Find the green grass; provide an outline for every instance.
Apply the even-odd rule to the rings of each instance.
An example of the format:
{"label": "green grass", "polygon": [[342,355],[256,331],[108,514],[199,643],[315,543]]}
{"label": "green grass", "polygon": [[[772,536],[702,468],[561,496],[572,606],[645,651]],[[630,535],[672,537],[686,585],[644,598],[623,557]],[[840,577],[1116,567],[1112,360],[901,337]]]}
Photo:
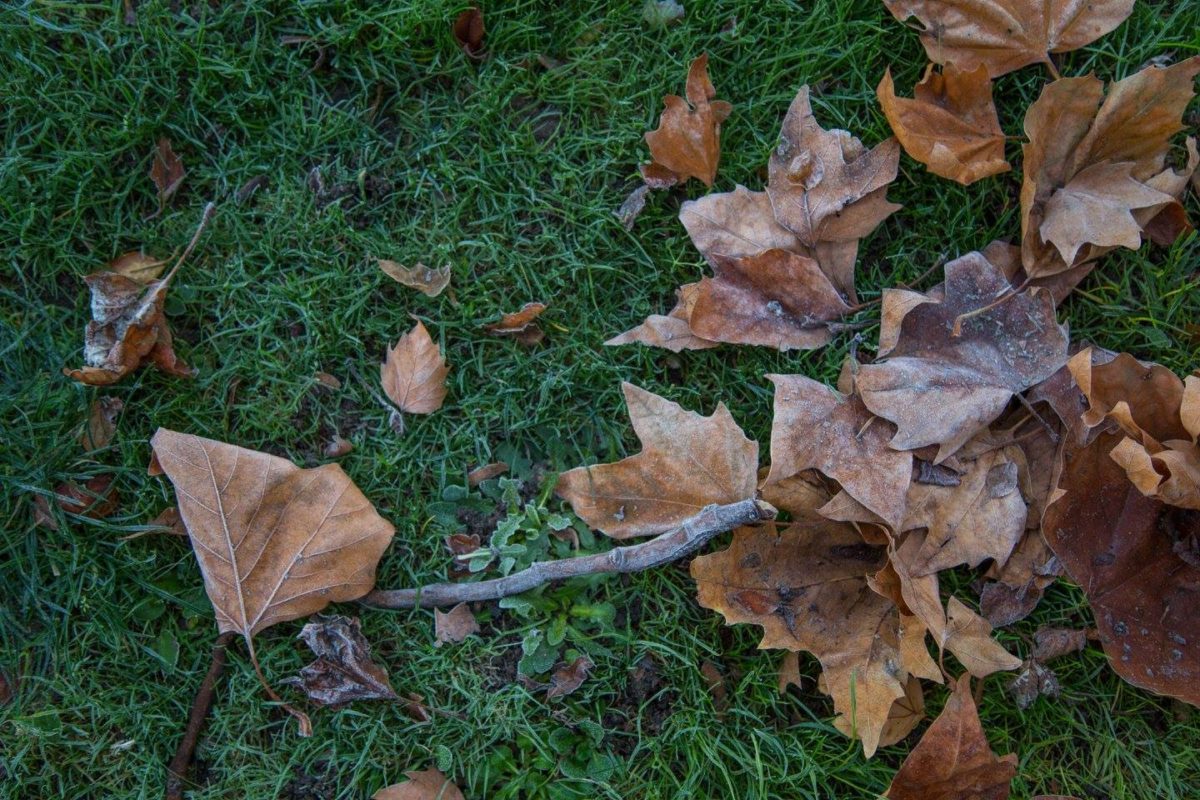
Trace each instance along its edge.
{"label": "green grass", "polygon": [[[317,464],[324,437],[336,427],[356,445],[341,465],[398,529],[379,576],[383,587],[440,579],[447,561],[425,507],[468,469],[511,447],[556,469],[618,457],[635,449],[618,388],[626,379],[708,413],[720,399],[765,450],[770,422],[769,372],[797,372],[832,381],[849,340],[802,355],[733,347],[681,355],[598,343],[671,304],[674,287],[705,272],[675,213],[701,186],[655,194],[631,233],[611,215],[632,186],[664,94],[681,92],[687,63],[707,50],[719,96],[733,102],[716,190],[758,186],[784,110],[801,83],[812,84],[817,118],[875,143],[889,134],[873,90],[888,63],[906,92],[924,68],[920,43],[875,0],[689,3],[685,22],[661,32],[644,28],[639,2],[497,3],[486,12],[488,59],[469,62],[448,34],[460,5],[440,2],[138,3],[136,26],[123,25],[121,3],[19,2],[0,11],[3,154],[0,158],[0,427],[0,593],[0,670],[21,677],[16,700],[0,709],[0,798],[157,797],[216,630],[187,542],[157,534],[122,542],[174,499],[168,483],[145,475],[149,435],[163,425]],[[481,638],[435,650],[429,612],[362,612],[364,629],[397,688],[459,715],[416,726],[398,707],[375,703],[316,713],[310,740],[264,698],[241,650],[236,651],[202,745],[195,798],[363,798],[409,769],[440,763],[471,798],[867,798],[883,791],[913,739],[869,760],[830,726],[830,704],[815,691],[815,663],[805,662],[806,692],[776,695],[777,654],[757,652],[755,630],[729,628],[695,604],[687,571],[676,567],[580,588],[585,598],[629,610],[597,643],[608,650],[584,688],[557,705],[495,673],[530,624],[497,612]],[[1120,682],[1096,648],[1057,664],[1064,695],[1019,712],[993,679],[981,711],[995,750],[1020,754],[1014,797],[1060,792],[1086,798],[1190,799],[1200,795],[1200,716]],[[145,369],[104,393],[71,383],[59,370],[79,363],[88,301],[80,278],[123,251],[143,246],[163,256],[185,244],[207,200],[220,203],[219,215],[173,289],[168,309],[182,355],[200,371],[190,383]],[[1185,370],[1196,368],[1200,239],[1111,255],[1061,311],[1075,336]],[[864,297],[1019,229],[1018,172],[964,188],[932,176],[905,156],[891,197],[906,206],[863,244],[858,283]],[[410,313],[423,319],[453,364],[447,407],[396,436],[346,363],[372,380],[386,344],[411,326]],[[1153,56],[1200,52],[1200,3],[1141,1],[1132,19],[1098,43],[1063,59],[1063,74],[1128,75]],[[64,481],[115,471],[122,507],[105,522],[70,518],[59,532],[33,526],[31,499]],[[478,325],[531,299],[547,302],[548,343],[532,350],[484,336]],[[1040,624],[1089,624],[1081,593],[1064,584],[1052,588],[1037,613],[1001,636],[1019,654]],[[608,730],[595,750],[620,760],[606,780],[567,779],[560,764],[564,732],[594,729]],[[432,301],[389,282],[371,258],[453,264],[453,290]],[[168,135],[189,171],[177,198],[158,219],[148,170],[155,140]],[[84,455],[73,436],[98,394],[125,399],[118,437],[106,450]],[[998,82],[1002,124],[1013,137],[1047,75],[1033,67]],[[306,663],[291,622],[257,637],[264,670],[276,682]],[[698,666],[708,659],[729,674],[730,707],[718,717]],[[305,178],[318,165],[327,183],[358,183],[352,196],[320,209]],[[649,653],[662,681],[643,705],[630,697],[630,671]],[[261,174],[271,183],[242,206],[232,200],[239,186]],[[318,369],[346,381],[340,393],[315,387]],[[551,72],[536,64],[540,53],[566,62]],[[930,712],[939,710],[944,690],[930,689]],[[281,45],[281,36],[311,36],[309,43]]]}

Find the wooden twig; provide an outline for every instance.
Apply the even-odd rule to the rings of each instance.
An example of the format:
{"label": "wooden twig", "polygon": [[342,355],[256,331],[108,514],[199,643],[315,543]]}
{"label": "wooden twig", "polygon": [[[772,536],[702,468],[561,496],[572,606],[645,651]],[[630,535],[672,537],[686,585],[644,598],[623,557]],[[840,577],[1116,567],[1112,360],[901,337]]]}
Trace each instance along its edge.
{"label": "wooden twig", "polygon": [[391,609],[427,608],[457,605],[462,602],[493,600],[522,593],[544,584],[587,575],[638,572],[672,562],[694,553],[719,534],[740,526],[773,519],[778,512],[768,503],[753,498],[725,505],[710,505],[677,527],[640,544],[618,547],[606,552],[583,557],[539,562],[509,576],[472,583],[441,583],[412,589],[375,590],[360,601],[372,607]]}
{"label": "wooden twig", "polygon": [[210,667],[195,696],[188,719],[187,727],[174,756],[169,765],[165,796],[166,800],[183,800],[184,784],[191,766],[198,741],[212,706],[217,683],[223,672],[228,646],[237,634],[233,632],[226,632],[218,637],[213,647]]}

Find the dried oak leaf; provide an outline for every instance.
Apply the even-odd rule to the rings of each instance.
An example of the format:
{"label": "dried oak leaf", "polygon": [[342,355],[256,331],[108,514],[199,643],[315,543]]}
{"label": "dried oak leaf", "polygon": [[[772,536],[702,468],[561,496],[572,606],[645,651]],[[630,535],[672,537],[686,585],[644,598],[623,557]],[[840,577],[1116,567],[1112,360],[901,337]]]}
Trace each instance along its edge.
{"label": "dried oak leaf", "polygon": [[456,18],[452,26],[452,34],[455,40],[466,55],[475,60],[481,60],[484,56],[483,42],[485,31],[483,15],[480,9],[473,7],[460,13]]}
{"label": "dried oak leaf", "polygon": [[1042,532],[1072,579],[1083,588],[1091,605],[1102,644],[1114,670],[1126,680],[1139,687],[1200,706],[1200,565],[1195,546],[1200,534],[1200,511],[1178,508],[1142,495],[1111,455],[1124,436],[1105,432],[1089,445],[1069,452],[1059,485],[1059,497],[1046,509]]}
{"label": "dried oak leaf", "polygon": [[731,503],[755,497],[758,444],[747,438],[722,403],[707,418],[626,382],[622,387],[633,428],[644,450],[617,463],[575,468],[560,475],[556,491],[587,524],[617,539],[660,534],[701,511],[706,505]]}
{"label": "dried oak leaf", "polygon": [[839,483],[845,492],[888,524],[898,529],[905,515],[905,498],[911,481],[912,457],[910,453],[892,449],[888,444],[890,430],[882,423],[869,424],[872,416],[858,397],[844,395],[825,385],[801,375],[767,375],[776,388],[771,439],[771,470],[766,483],[776,484],[807,469],[815,469]]}
{"label": "dried oak leaf", "polygon": [[[336,463],[305,470],[284,459],[237,446],[160,428],[151,439],[154,461],[175,486],[180,513],[187,528],[221,632],[241,634],[257,667],[253,636],[271,625],[313,614],[332,602],[355,600],[373,589],[376,565],[395,532]],[[287,708],[300,721],[302,736],[312,729],[304,713]],[[274,699],[275,694],[262,678],[263,685]]]}
{"label": "dried oak leaf", "polygon": [[982,64],[992,78],[1031,64],[1044,63],[1057,73],[1049,54],[1067,52],[1084,46],[1113,30],[1130,15],[1135,0],[1091,0],[1085,4],[1077,0],[884,0],[886,6],[899,21],[915,16],[923,27],[920,37],[930,60],[942,64],[952,62],[963,69],[972,70]]}
{"label": "dried oak leaf", "polygon": [[[919,678],[909,675],[904,687],[904,694],[894,702],[880,735],[878,746],[885,747],[897,744],[909,735],[925,717],[924,692]],[[846,736],[853,738],[854,734],[846,716],[840,716],[834,719],[834,726]],[[818,689],[826,694],[823,680],[818,678]]]}
{"label": "dried oak leaf", "polygon": [[372,800],[465,800],[463,794],[448,778],[435,768],[431,768],[421,771],[409,771],[405,773],[407,781],[383,788],[372,796]]}
{"label": "dried oak leaf", "polygon": [[378,264],[381,270],[389,277],[405,286],[416,289],[429,297],[436,297],[442,293],[450,283],[451,277],[451,268],[449,264],[436,269],[427,266],[419,262],[411,268],[390,260],[378,259]]}
{"label": "dried oak leaf", "polygon": [[316,660],[304,667],[298,677],[286,679],[282,684],[295,686],[305,692],[309,699],[321,706],[338,706],[361,700],[399,700],[398,696],[392,688],[385,670],[371,660],[371,648],[361,631],[359,619],[342,616],[321,617],[304,625],[298,637],[317,655]]}
{"label": "dried oak leaf", "polygon": [[419,320],[412,330],[400,338],[395,346],[389,350],[386,359],[381,365],[381,382],[385,393],[404,413],[431,414],[442,407],[447,393],[446,380],[449,369],[438,347],[423,324]]}
{"label": "dried oak leaf", "polygon": [[151,178],[157,189],[159,208],[155,215],[161,212],[165,206],[178,190],[186,174],[182,161],[174,151],[169,140],[165,137],[161,137],[158,141],[150,173]]}
{"label": "dried oak leaf", "polygon": [[88,420],[84,427],[79,440],[85,451],[90,452],[106,447],[112,440],[115,435],[117,419],[124,408],[124,401],[118,397],[107,396],[97,398],[93,403],[90,410]]}
{"label": "dried oak leaf", "polygon": [[[732,107],[728,102],[715,100],[716,91],[707,74],[708,54],[701,54],[690,66],[686,83],[686,99],[673,95],[663,97],[665,107],[657,129],[644,135],[654,164],[684,179],[694,177],[710,187],[715,179],[720,153],[720,126],[731,113]],[[646,183],[653,185],[653,178]]]}
{"label": "dried oak leaf", "polygon": [[783,122],[778,146],[773,150],[768,165],[769,182],[766,190],[778,222],[793,232],[803,244],[813,247],[819,242],[857,240],[869,234],[889,215],[901,207],[886,200],[886,189],[897,175],[900,147],[896,139],[888,139],[868,152],[859,139],[844,130],[823,130],[813,116],[808,87],[804,85],[794,99]]}
{"label": "dried oak leaf", "polygon": [[889,68],[877,89],[877,97],[892,129],[905,151],[935,174],[967,185],[988,176],[1004,173],[1012,169],[1004,157],[1005,134],[1001,128],[992,95],[992,86],[985,66],[981,64],[974,70],[964,71],[949,62],[939,74],[930,64],[922,80],[915,86],[913,99],[897,97]]}
{"label": "dried oak leaf", "polygon": [[974,677],[982,678],[998,671],[1013,670],[1021,666],[1021,659],[1008,653],[992,636],[992,626],[955,597],[951,597],[947,605],[944,645]]}
{"label": "dried oak leaf", "polygon": [[635,343],[664,348],[673,352],[708,349],[719,346],[718,342],[707,340],[696,335],[690,327],[689,320],[699,295],[700,283],[684,284],[677,289],[678,302],[668,315],[651,315],[641,324],[605,342],[606,346],[614,346]]}
{"label": "dried oak leaf", "polygon": [[843,299],[815,260],[786,250],[773,249],[739,259],[715,254],[712,258],[715,277],[701,280],[688,324],[692,332],[704,340],[773,347],[782,351],[823,347],[833,338],[831,323],[853,310]]}
{"label": "dried oak leaf", "polygon": [[812,652],[822,664],[826,686],[833,699],[836,712],[849,718],[845,725],[861,737],[866,756],[873,755],[895,700],[903,696],[909,669],[901,655],[900,620],[894,604],[870,590],[865,576],[882,566],[885,556],[883,549],[867,545],[851,526],[827,521],[819,524],[793,525],[779,532],[774,525],[738,529],[727,550],[696,558],[690,565],[701,605],[721,613],[728,624],[749,623],[761,625],[765,633],[759,647]]}
{"label": "dried oak leaf", "polygon": [[463,642],[468,636],[480,632],[480,627],[469,607],[466,603],[459,603],[448,611],[444,612],[439,609],[435,609],[435,647],[439,647],[444,644]]}
{"label": "dried oak leaf", "polygon": [[[1013,396],[1050,376],[1066,362],[1068,337],[1065,328],[1056,323],[1053,299],[1048,292],[1037,289],[1018,293],[980,314],[980,310],[1014,290],[1004,275],[983,253],[972,252],[945,265],[944,297],[911,306],[902,319],[896,341],[884,361],[861,366],[855,383],[868,410],[898,425],[890,446],[907,450],[937,444],[939,464],[1000,415]],[[961,336],[953,333],[960,316],[975,313],[961,322]]]}
{"label": "dried oak leaf", "polygon": [[580,656],[569,664],[560,664],[551,675],[546,693],[546,700],[553,700],[570,694],[577,690],[585,681],[594,665],[592,661],[586,656]]}
{"label": "dried oak leaf", "polygon": [[544,333],[535,321],[548,308],[545,304],[538,302],[529,302],[516,312],[503,313],[500,321],[484,325],[484,330],[493,335],[497,336],[514,338],[523,345],[530,346],[540,343],[544,338]]}
{"label": "dried oak leaf", "polygon": [[1004,800],[1009,797],[1011,782],[1016,773],[1017,757],[1011,754],[998,758],[991,749],[983,732],[972,695],[969,676],[963,675],[958,680],[944,708],[900,767],[885,795],[890,800]]}
{"label": "dried oak leaf", "polygon": [[1116,246],[1138,248],[1144,227],[1182,193],[1200,158],[1196,151],[1183,173],[1177,173],[1165,163],[1172,137],[1183,129],[1182,114],[1194,94],[1193,82],[1200,69],[1199,55],[1166,68],[1152,66],[1111,85],[1105,97],[1103,82],[1094,76],[1061,79],[1048,85],[1026,113],[1024,127],[1030,142],[1024,146],[1024,179],[1021,195],[1023,268],[1028,277],[1043,278],[1085,265]]}

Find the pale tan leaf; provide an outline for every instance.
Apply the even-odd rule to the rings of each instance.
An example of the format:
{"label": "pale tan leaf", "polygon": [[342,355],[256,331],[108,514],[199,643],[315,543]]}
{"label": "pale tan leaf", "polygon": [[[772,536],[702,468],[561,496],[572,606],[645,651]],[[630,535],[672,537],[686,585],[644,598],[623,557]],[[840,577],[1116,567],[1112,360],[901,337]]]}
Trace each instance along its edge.
{"label": "pale tan leaf", "polygon": [[434,767],[426,770],[405,772],[406,781],[383,788],[374,794],[371,800],[465,800],[463,794],[448,778]]}
{"label": "pale tan leaf", "polygon": [[429,297],[436,297],[442,293],[449,284],[451,279],[451,268],[449,264],[436,269],[427,266],[422,263],[418,263],[411,268],[390,260],[378,259],[378,264],[381,270],[392,279],[405,286],[416,289]]}
{"label": "pale tan leaf", "polygon": [[388,353],[385,361],[381,366],[381,382],[385,393],[404,413],[429,414],[441,409],[447,393],[446,380],[449,369],[440,351],[422,323],[418,321],[412,330],[403,336]]}

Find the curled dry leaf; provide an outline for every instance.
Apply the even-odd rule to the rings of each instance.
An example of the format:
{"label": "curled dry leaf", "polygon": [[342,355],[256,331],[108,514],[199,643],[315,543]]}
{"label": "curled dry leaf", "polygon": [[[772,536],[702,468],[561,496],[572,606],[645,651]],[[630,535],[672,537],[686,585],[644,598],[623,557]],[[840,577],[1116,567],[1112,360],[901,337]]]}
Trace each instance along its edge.
{"label": "curled dry leaf", "polygon": [[845,241],[861,239],[875,229],[881,221],[901,207],[886,200],[886,187],[896,178],[900,149],[896,139],[889,139],[868,151],[859,140],[846,131],[822,129],[813,115],[808,86],[803,86],[793,101],[782,125],[779,144],[772,153],[768,165],[769,181],[767,192],[777,221],[793,232],[803,244],[811,247],[822,241]]}
{"label": "curled dry leaf", "polygon": [[421,414],[431,414],[442,407],[447,393],[446,380],[449,370],[444,358],[423,324],[419,320],[412,330],[405,334],[389,352],[381,368],[381,379],[383,390],[390,400],[406,413]]}
{"label": "curled dry leaf", "polygon": [[410,268],[393,261],[378,259],[379,268],[387,275],[394,280],[405,286],[416,289],[429,297],[436,297],[442,293],[449,284],[451,279],[451,268],[449,264],[436,269],[427,266],[420,262]]}
{"label": "curled dry leaf", "polygon": [[467,476],[468,486],[472,488],[479,486],[483,482],[500,476],[508,472],[509,468],[509,464],[502,462],[496,462],[481,466],[469,472]]}
{"label": "curled dry leaf", "polygon": [[592,661],[586,656],[580,656],[569,664],[560,664],[551,675],[546,693],[546,699],[551,700],[566,696],[577,690],[585,681],[594,665]]}
{"label": "curled dry leaf", "polygon": [[1062,689],[1055,673],[1041,662],[1035,659],[1029,659],[1022,663],[1020,670],[1005,686],[1018,708],[1023,710],[1029,708],[1040,696],[1057,697]]}
{"label": "curled dry leaf", "polygon": [[316,660],[304,667],[298,676],[282,682],[299,688],[315,703],[322,706],[338,706],[361,700],[399,700],[392,688],[386,671],[371,660],[371,648],[361,631],[359,619],[332,615],[306,624],[298,636],[317,656]]}
{"label": "curled dry leaf", "polygon": [[169,140],[165,137],[161,137],[158,141],[150,173],[151,178],[157,188],[159,208],[156,214],[161,212],[166,205],[178,190],[186,174],[182,161],[174,151]]}
{"label": "curled dry leaf", "polygon": [[545,304],[538,302],[529,302],[516,312],[504,313],[500,321],[484,325],[484,330],[493,335],[514,338],[523,345],[530,346],[540,343],[544,338],[544,333],[535,321],[548,308]]}
{"label": "curled dry leaf", "polygon": [[980,594],[980,609],[985,618],[995,627],[1004,627],[1025,618],[1036,608],[1045,590],[1061,572],[1061,568],[1040,530],[1040,514],[1037,527],[1026,532],[1003,567],[992,568],[988,575],[996,580],[986,582]]}
{"label": "curled dry leaf", "polygon": [[[868,410],[898,425],[890,446],[907,450],[938,444],[937,464],[947,458],[999,416],[1014,395],[1049,377],[1067,361],[1067,331],[1056,322],[1053,299],[1047,291],[1035,290],[1017,293],[984,312],[980,310],[1014,292],[1001,270],[982,253],[974,252],[948,263],[945,268],[944,296],[921,304],[908,304],[895,344],[884,361],[860,367],[856,384]],[[961,323],[961,335],[954,335],[955,325]]]}
{"label": "curled dry leaf", "polygon": [[942,64],[952,62],[963,69],[972,70],[981,65],[985,67],[992,78],[1031,64],[1046,63],[1057,73],[1049,54],[1072,51],[1088,44],[1119,26],[1132,12],[1134,0],[1093,0],[1084,5],[1076,0],[884,0],[886,6],[899,21],[915,16],[922,26],[921,39],[930,60]]}
{"label": "curled dry leaf", "polygon": [[485,31],[483,15],[480,9],[473,7],[460,13],[456,18],[452,26],[452,34],[455,40],[466,55],[475,60],[481,60],[484,56],[483,42]]}
{"label": "curled dry leaf", "polygon": [[1182,114],[1194,94],[1193,82],[1200,69],[1199,55],[1166,68],[1152,66],[1111,85],[1105,97],[1103,82],[1094,76],[1061,79],[1046,86],[1026,114],[1024,126],[1029,142],[1024,148],[1024,179],[1021,195],[1023,268],[1032,279],[1053,276],[1084,265],[1117,246],[1138,248],[1144,227],[1181,195],[1200,158],[1192,146],[1192,158],[1182,174],[1174,172],[1166,163],[1172,137],[1183,129]]}
{"label": "curled dry leaf", "polygon": [[353,451],[353,444],[338,433],[334,433],[325,444],[322,453],[325,458],[339,458],[348,454]]}
{"label": "curled dry leaf", "polygon": [[466,800],[461,792],[448,778],[434,767],[426,770],[405,772],[407,781],[383,788],[372,796],[372,800]]}
{"label": "curled dry leaf", "polygon": [[630,192],[614,214],[627,231],[632,229],[637,218],[644,209],[648,194],[652,187],[644,182]]}
{"label": "curled dry leaf", "polygon": [[689,322],[692,312],[699,297],[700,283],[682,285],[677,291],[678,305],[667,315],[651,315],[640,325],[605,342],[609,346],[637,343],[664,348],[673,352],[708,349],[719,346],[718,342],[701,338],[692,331]]}
{"label": "curled dry leaf", "polygon": [[877,89],[877,97],[897,139],[911,157],[927,166],[934,174],[968,185],[985,177],[1006,172],[1012,169],[1004,157],[1005,136],[1001,128],[992,95],[992,86],[985,66],[981,64],[974,70],[964,71],[949,62],[939,74],[931,64],[920,83],[915,86],[913,99],[897,97],[889,68]]}
{"label": "curled dry leaf", "polygon": [[[707,73],[708,55],[702,54],[690,65],[686,85],[686,99],[673,95],[663,97],[664,107],[658,128],[644,135],[655,165],[683,179],[694,177],[710,187],[715,179],[720,153],[720,127],[733,109],[729,102],[714,100],[716,91]],[[645,181],[650,185],[663,182],[663,178],[656,178],[653,174]]]}
{"label": "curled dry leaf", "polygon": [[617,463],[575,468],[560,475],[556,491],[588,525],[618,539],[659,534],[700,512],[707,505],[737,502],[756,496],[758,444],[747,438],[722,403],[707,417],[684,409],[677,404],[625,382],[623,389],[633,428],[644,450]]}
{"label": "curled dry leaf", "polygon": [[[91,478],[82,484],[72,481],[64,482],[55,488],[57,506],[64,512],[94,519],[103,519],[114,513],[119,507],[119,497],[114,474],[104,473]],[[57,528],[46,507],[43,523],[50,527]]]}
{"label": "curled dry leaf", "polygon": [[1034,635],[1035,646],[1031,657],[1042,662],[1047,662],[1081,650],[1086,646],[1088,631],[1084,629],[1042,627],[1037,630]]}
{"label": "curled dry leaf", "polygon": [[115,434],[117,418],[124,409],[124,401],[118,397],[107,396],[96,398],[91,407],[88,420],[80,436],[80,442],[86,452],[91,452],[106,447],[112,440]]}
{"label": "curled dry leaf", "polygon": [[438,609],[434,609],[435,625],[435,647],[439,647],[444,644],[463,642],[468,636],[480,632],[480,626],[466,603],[460,603],[445,613]]}
{"label": "curled dry leaf", "polygon": [[963,675],[958,679],[944,708],[900,767],[885,795],[890,800],[1005,800],[1009,797],[1011,781],[1016,772],[1017,757],[1012,754],[998,758],[990,747],[982,729],[971,691],[969,676]]}
{"label": "curled dry leaf", "polygon": [[158,259],[139,250],[126,252],[109,263],[108,267],[109,271],[122,275],[144,286],[157,279],[164,271],[169,259]]}
{"label": "curled dry leaf", "polygon": [[[315,613],[330,603],[357,599],[373,589],[376,564],[393,537],[394,527],[382,518],[336,463],[312,469],[301,469],[285,459],[224,443],[160,428],[151,440],[155,462],[175,486],[180,513],[187,528],[221,632],[240,633],[258,670],[252,637],[269,626]],[[300,722],[303,736],[311,730],[308,718],[300,711],[288,709]],[[259,672],[261,682],[274,699],[274,693]]]}
{"label": "curled dry leaf", "polygon": [[162,511],[147,524],[160,528],[162,531],[171,535],[183,536],[187,536],[188,534],[177,506],[170,506]]}

